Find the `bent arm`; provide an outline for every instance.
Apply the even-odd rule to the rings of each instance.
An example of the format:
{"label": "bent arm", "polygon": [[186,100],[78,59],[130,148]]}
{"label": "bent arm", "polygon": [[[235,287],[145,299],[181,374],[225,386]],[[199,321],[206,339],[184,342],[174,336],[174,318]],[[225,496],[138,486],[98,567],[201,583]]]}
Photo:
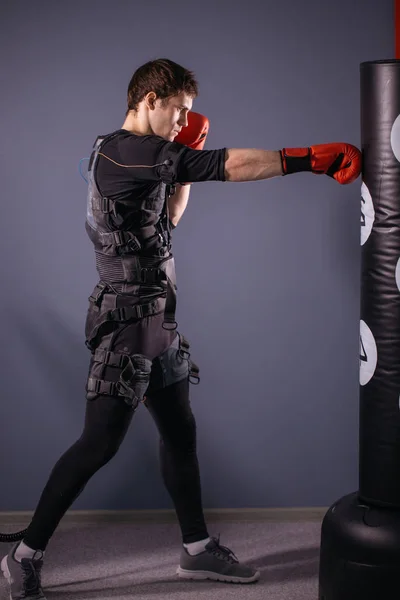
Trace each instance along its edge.
{"label": "bent arm", "polygon": [[169,218],[173,225],[176,227],[184,212],[187,206],[191,188],[191,186],[187,185],[183,186],[179,184],[176,184],[176,189],[174,194],[168,198],[168,204]]}
{"label": "bent arm", "polygon": [[[283,175],[281,156],[279,151],[272,151],[253,149],[225,149],[224,160],[224,177],[226,181],[237,182],[252,181],[270,178]],[[168,198],[168,207],[170,220],[175,228],[180,220],[187,206],[190,193],[191,185],[189,184],[183,186],[177,183],[175,194]]]}
{"label": "bent arm", "polygon": [[[225,181],[237,182],[261,180],[283,175],[281,159],[279,151],[269,151],[253,149],[226,149],[225,153],[224,172]],[[176,190],[174,195],[170,196],[168,200],[169,216],[172,223],[175,227],[181,218],[187,206],[191,187],[190,185],[184,185],[176,184]]]}

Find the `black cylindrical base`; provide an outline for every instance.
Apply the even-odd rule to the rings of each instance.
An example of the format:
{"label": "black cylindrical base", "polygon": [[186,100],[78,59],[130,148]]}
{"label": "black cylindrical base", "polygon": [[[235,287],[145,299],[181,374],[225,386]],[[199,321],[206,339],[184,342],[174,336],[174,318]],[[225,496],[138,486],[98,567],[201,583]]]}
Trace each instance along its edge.
{"label": "black cylindrical base", "polygon": [[324,518],[321,533],[319,580],[319,600],[398,600],[400,596],[400,511],[373,507],[360,503],[357,492],[344,497],[331,506]]}

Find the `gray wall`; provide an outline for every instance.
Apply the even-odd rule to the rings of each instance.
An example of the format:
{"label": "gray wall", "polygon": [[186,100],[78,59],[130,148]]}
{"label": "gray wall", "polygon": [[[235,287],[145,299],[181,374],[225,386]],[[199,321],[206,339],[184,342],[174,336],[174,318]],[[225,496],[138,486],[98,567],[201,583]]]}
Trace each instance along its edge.
{"label": "gray wall", "polygon": [[[359,65],[361,61],[394,58],[392,0],[336,0],[335,5],[319,0],[220,2],[133,2],[3,2],[0,9],[1,229],[1,297],[0,510],[33,510],[55,460],[81,435],[85,408],[84,387],[89,359],[83,332],[88,296],[97,280],[92,247],[85,233],[86,185],[78,173],[79,159],[89,156],[94,138],[122,126],[127,86],[134,69],[150,59],[166,56],[197,72],[201,92],[192,109],[209,116],[211,127],[206,148],[249,147],[272,149],[337,141],[359,144]],[[189,207],[174,233],[179,293],[177,313],[180,331],[191,341],[193,358],[201,367],[201,385],[191,387],[192,406],[196,416],[205,507],[264,507],[327,506],[344,494],[358,490],[359,302],[360,278],[360,180],[343,188],[329,178],[300,174],[268,181],[235,184],[215,182],[193,185]],[[72,508],[82,509],[172,508],[172,504],[159,474],[157,430],[148,412],[141,406],[117,456],[94,477]]]}

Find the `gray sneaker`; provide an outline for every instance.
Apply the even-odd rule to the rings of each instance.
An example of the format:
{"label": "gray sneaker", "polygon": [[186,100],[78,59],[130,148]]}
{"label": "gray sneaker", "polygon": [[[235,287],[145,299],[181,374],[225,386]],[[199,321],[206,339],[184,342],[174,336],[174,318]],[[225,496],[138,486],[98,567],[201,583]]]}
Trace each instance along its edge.
{"label": "gray sneaker", "polygon": [[41,550],[37,550],[32,559],[24,558],[19,562],[15,560],[14,555],[19,543],[18,541],[12,548],[8,555],[4,556],[1,562],[1,569],[10,586],[10,600],[19,600],[27,598],[34,600],[46,600],[41,587],[41,570],[43,563],[43,554]]}
{"label": "gray sneaker", "polygon": [[177,570],[177,573],[181,578],[199,580],[208,579],[225,582],[238,583],[250,583],[258,581],[260,575],[259,571],[248,566],[240,564],[237,558],[230,549],[220,545],[219,538],[212,537],[210,541],[205,547],[204,551],[194,556],[190,555],[184,546],[181,554],[180,565]]}

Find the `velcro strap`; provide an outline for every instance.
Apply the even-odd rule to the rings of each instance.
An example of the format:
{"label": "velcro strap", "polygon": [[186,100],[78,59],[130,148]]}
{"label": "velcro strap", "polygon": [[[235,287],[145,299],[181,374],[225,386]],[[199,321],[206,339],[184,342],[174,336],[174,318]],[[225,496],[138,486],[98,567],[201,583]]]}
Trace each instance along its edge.
{"label": "velcro strap", "polygon": [[117,248],[125,246],[129,246],[133,251],[141,249],[141,245],[137,237],[131,233],[123,230],[118,230],[110,232],[99,232],[103,243],[109,245],[116,246]]}
{"label": "velcro strap", "polygon": [[190,348],[189,344],[184,336],[178,332],[179,338],[179,350],[178,352],[180,356],[184,359],[188,360],[190,357],[189,346]]}
{"label": "velcro strap", "polygon": [[197,374],[199,374],[199,367],[192,361],[190,361],[190,373]]}
{"label": "velcro strap", "polygon": [[110,199],[106,197],[98,196],[97,195],[92,198],[92,209],[99,211],[105,214],[107,214],[111,212],[114,208],[114,202]]}
{"label": "velcro strap", "polygon": [[139,282],[145,284],[145,283],[150,284],[165,282],[167,281],[167,277],[164,271],[159,268],[141,268],[139,273]]}
{"label": "velcro strap", "polygon": [[284,148],[281,152],[282,157],[284,165],[284,174],[291,174],[299,172],[310,171],[312,170],[311,163],[311,148]]}
{"label": "velcro strap", "polygon": [[87,391],[95,394],[108,395],[118,395],[118,392],[116,388],[116,383],[108,381],[95,378],[88,378],[87,383]]}
{"label": "velcro strap", "polygon": [[344,157],[344,153],[340,153],[335,160],[327,170],[325,174],[333,178],[333,176],[339,169]]}
{"label": "velcro strap", "polygon": [[165,306],[164,317],[162,325],[162,328],[169,331],[173,331],[177,329],[178,324],[175,319],[176,303],[176,294],[175,287],[168,276],[167,277],[168,281],[167,286],[166,304]]}
{"label": "velcro strap", "polygon": [[[157,230],[155,225],[151,225],[149,226],[143,227],[138,231],[132,232],[134,231],[117,230],[108,232],[104,231],[98,231],[98,233],[101,237],[102,241],[110,245],[115,245],[119,246],[129,244],[132,240],[136,241],[141,248],[140,240],[145,241],[156,234]],[[97,201],[100,202],[100,199]]]}
{"label": "velcro strap", "polygon": [[86,347],[93,352],[95,350],[97,338],[101,336],[102,331],[108,322],[124,322],[129,321],[132,319],[138,319],[160,313],[160,302],[158,298],[152,302],[147,304],[136,305],[129,307],[123,307],[107,311],[102,317],[101,321],[97,323],[91,332],[88,339],[85,342]]}
{"label": "velcro strap", "polygon": [[122,354],[109,351],[104,349],[98,348],[94,354],[94,361],[110,366],[117,367],[122,367],[128,358],[127,354]]}
{"label": "velcro strap", "polygon": [[124,401],[131,406],[135,397],[135,394],[132,388],[131,388],[124,382],[120,381],[116,382],[112,382],[95,378],[88,378],[87,383],[87,392],[94,394],[116,396],[121,396],[129,400]]}
{"label": "velcro strap", "polygon": [[186,350],[188,350],[190,346],[189,345],[188,341],[186,339],[183,334],[180,334],[180,346],[181,346]]}
{"label": "velcro strap", "polygon": [[122,307],[115,309],[109,311],[106,316],[106,320],[112,321],[123,322],[128,321],[132,319],[139,319],[155,314],[158,306],[157,300],[153,302],[148,304],[137,305],[126,307]]}

